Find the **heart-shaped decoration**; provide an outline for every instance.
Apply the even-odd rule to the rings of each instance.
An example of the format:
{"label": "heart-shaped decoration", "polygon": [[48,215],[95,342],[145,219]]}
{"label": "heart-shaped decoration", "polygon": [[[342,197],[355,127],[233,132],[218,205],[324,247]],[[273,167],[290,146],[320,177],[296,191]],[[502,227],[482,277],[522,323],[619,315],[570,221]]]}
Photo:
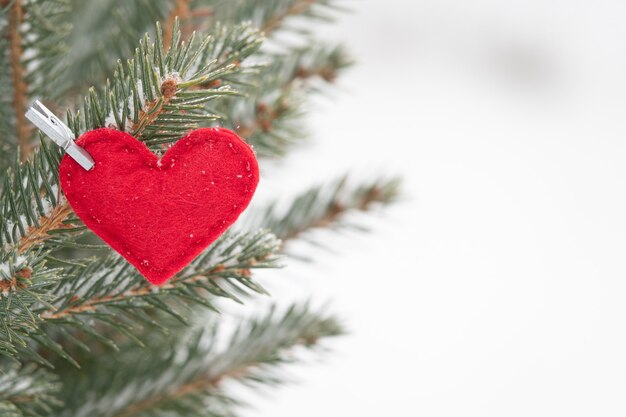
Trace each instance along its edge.
{"label": "heart-shaped decoration", "polygon": [[76,142],[94,158],[95,166],[88,172],[66,155],[59,166],[61,185],[67,199],[76,213],[90,229],[133,265],[153,284],[161,284],[177,273],[226,230],[249,204],[259,180],[258,164],[251,148],[232,131],[220,128],[203,128],[191,132],[171,147],[160,159],[141,142],[127,133],[111,129],[98,129],[85,133]]}

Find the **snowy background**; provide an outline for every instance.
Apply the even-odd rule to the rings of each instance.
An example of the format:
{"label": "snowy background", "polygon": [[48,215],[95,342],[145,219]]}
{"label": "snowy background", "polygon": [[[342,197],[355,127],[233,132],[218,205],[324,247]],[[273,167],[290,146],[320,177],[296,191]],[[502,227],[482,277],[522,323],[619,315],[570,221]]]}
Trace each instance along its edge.
{"label": "snowy background", "polygon": [[[328,244],[328,249],[313,249],[315,266],[293,260],[285,270],[262,277],[279,303],[310,298],[318,305],[330,301],[330,310],[341,315],[352,334],[330,344],[333,353],[288,370],[297,383],[253,397],[246,416],[299,417],[340,416],[500,417],[505,416],[626,416],[626,69],[626,5],[623,1],[489,0],[354,0],[354,13],[341,17],[337,27],[324,27],[328,37],[346,40],[359,63],[342,78],[331,98],[318,98],[308,120],[313,140],[281,165],[267,170],[261,188],[265,194],[285,194],[350,170],[358,176],[401,173],[405,178],[403,203],[369,217],[354,216],[351,220],[368,226],[372,232],[315,233],[311,236]],[[291,245],[292,251],[311,251],[311,245]]]}

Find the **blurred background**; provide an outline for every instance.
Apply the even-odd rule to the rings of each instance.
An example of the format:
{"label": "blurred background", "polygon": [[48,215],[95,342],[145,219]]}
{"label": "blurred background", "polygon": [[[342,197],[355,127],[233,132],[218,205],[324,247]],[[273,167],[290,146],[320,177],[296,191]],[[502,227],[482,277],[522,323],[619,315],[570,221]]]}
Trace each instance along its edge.
{"label": "blurred background", "polygon": [[359,63],[341,78],[333,98],[318,97],[310,113],[311,144],[295,151],[293,157],[272,168],[271,181],[259,188],[267,195],[285,194],[344,172],[348,164],[357,175],[383,173],[404,175],[404,200],[375,218],[355,219],[373,231],[366,235],[347,230],[328,247],[315,249],[317,265],[289,259],[289,268],[262,281],[277,300],[308,299],[330,302],[330,309],[339,313],[353,333],[328,345],[337,352],[288,371],[297,384],[252,399],[255,407],[246,411],[249,416],[523,416],[626,416],[626,259],[626,163],[626,5],[623,1],[491,0],[362,0],[351,3],[352,12],[341,17],[338,25],[323,26],[328,37],[345,40]]}

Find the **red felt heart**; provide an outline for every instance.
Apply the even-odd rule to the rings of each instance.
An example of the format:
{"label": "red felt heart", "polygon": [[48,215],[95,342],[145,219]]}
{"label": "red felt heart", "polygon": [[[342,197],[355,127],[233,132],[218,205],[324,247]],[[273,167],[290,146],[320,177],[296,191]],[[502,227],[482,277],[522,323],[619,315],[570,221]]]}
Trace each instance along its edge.
{"label": "red felt heart", "polygon": [[259,180],[258,165],[252,149],[232,131],[220,128],[206,128],[192,131],[169,149],[160,160],[144,144],[125,132],[109,129],[98,129],[85,133],[76,141],[94,158],[95,166],[88,172],[66,155],[59,166],[61,185],[67,199],[76,213],[89,228],[131,263],[153,284],[161,284],[178,272],[227,229],[249,204]]}

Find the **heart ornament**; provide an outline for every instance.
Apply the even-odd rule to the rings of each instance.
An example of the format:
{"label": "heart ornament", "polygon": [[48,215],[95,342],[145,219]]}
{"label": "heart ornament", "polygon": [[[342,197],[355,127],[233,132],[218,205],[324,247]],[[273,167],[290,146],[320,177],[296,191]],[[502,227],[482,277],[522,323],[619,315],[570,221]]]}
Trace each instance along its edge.
{"label": "heart ornament", "polygon": [[88,172],[66,154],[62,160],[59,170],[62,189],[72,208],[85,225],[133,265],[151,283],[160,285],[181,270],[231,226],[249,204],[259,181],[258,165],[253,150],[232,131],[221,128],[205,128],[192,131],[172,146],[160,159],[141,142],[125,132],[102,128],[85,133],[76,142],[94,158],[95,167]]}

